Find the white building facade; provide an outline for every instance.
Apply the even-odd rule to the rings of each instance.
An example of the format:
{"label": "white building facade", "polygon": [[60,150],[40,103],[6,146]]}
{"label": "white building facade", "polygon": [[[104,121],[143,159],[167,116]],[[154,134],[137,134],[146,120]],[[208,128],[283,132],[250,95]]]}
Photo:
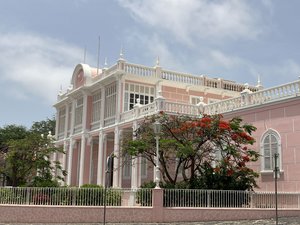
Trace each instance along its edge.
{"label": "white building facade", "polygon": [[[122,135],[128,132],[133,132],[144,117],[162,111],[166,113],[196,115],[203,111],[208,114],[219,113],[230,116],[236,111],[235,115],[241,115],[250,109],[254,109],[258,105],[267,105],[271,102],[280,102],[283,98],[280,92],[284,93],[286,99],[299,91],[299,82],[295,82],[286,87],[268,93],[267,90],[263,90],[259,82],[257,86],[251,86],[221,79],[210,78],[203,75],[194,75],[166,70],[161,67],[158,61],[154,67],[147,67],[126,62],[121,56],[115,65],[103,69],[92,68],[86,64],[79,64],[75,67],[72,77],[70,87],[64,93],[61,91],[54,106],[57,110],[56,139],[56,145],[63,147],[66,154],[57,154],[53,157],[62,163],[62,167],[69,173],[65,179],[66,184],[72,186],[81,186],[85,184],[94,184],[105,185],[106,160],[110,154],[114,154],[114,166],[112,186],[117,187],[138,188],[144,181],[154,180],[154,169],[150,167],[144,159],[140,158],[131,160],[120,156]],[[263,140],[268,144],[268,133],[263,133]],[[264,160],[262,164],[265,168],[269,160]],[[275,133],[270,131],[270,135],[274,133],[277,138],[280,132]]]}

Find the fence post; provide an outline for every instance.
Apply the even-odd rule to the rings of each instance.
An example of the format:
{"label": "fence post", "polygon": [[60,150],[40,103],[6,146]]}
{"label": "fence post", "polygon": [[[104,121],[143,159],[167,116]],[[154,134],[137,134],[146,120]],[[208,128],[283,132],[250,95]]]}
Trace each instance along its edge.
{"label": "fence post", "polygon": [[155,223],[163,222],[164,220],[164,213],[163,200],[163,196],[164,190],[160,188],[154,188],[156,189],[152,189],[152,209],[153,207],[152,214],[152,222],[157,222]]}
{"label": "fence post", "polygon": [[26,190],[26,204],[29,205],[30,203],[30,188],[27,187]]}
{"label": "fence post", "polygon": [[250,207],[252,210],[253,206],[253,191],[250,191]]}
{"label": "fence post", "polygon": [[207,207],[211,207],[211,191],[207,191]]}

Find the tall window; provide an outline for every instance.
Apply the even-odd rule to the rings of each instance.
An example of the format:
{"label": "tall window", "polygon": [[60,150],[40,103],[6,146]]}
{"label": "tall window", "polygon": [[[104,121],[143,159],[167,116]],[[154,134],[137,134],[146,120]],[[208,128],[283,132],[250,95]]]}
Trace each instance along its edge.
{"label": "tall window", "polygon": [[69,111],[68,116],[68,129],[67,127],[68,131],[68,135],[69,135],[71,127],[72,113],[72,104],[69,104],[68,107],[68,113]]}
{"label": "tall window", "polygon": [[125,83],[125,87],[124,106],[124,111],[127,111],[133,109],[134,105],[137,103],[137,99],[140,99],[140,104],[145,105],[153,102],[154,100],[154,87],[137,84],[133,84]]}
{"label": "tall window", "polygon": [[147,159],[143,157],[141,159],[141,177],[145,178],[146,176],[147,178]]}
{"label": "tall window", "polygon": [[126,154],[124,158],[123,164],[124,166],[123,170],[123,174],[124,178],[130,178],[131,176],[131,162],[132,164],[131,156]]}
{"label": "tall window", "polygon": [[92,122],[95,122],[100,120],[101,102],[101,91],[100,91],[96,93],[92,96]]}
{"label": "tall window", "polygon": [[80,98],[76,100],[75,115],[75,126],[81,125],[82,123],[83,107],[83,97]]}
{"label": "tall window", "polygon": [[109,85],[105,88],[105,118],[109,118],[110,117],[115,116],[116,112],[116,83],[113,83]]}
{"label": "tall window", "polygon": [[58,133],[63,133],[65,128],[65,123],[66,113],[66,109],[64,108],[62,109],[60,109],[59,112],[59,122]]}
{"label": "tall window", "polygon": [[274,155],[275,153],[279,153],[279,157],[277,163],[278,163],[278,167],[281,168],[281,141],[279,133],[274,130],[270,129],[266,131],[262,137],[261,141],[261,145],[262,165],[262,170],[265,171],[273,171],[275,166]]}
{"label": "tall window", "polygon": [[200,98],[202,97],[198,96],[190,96],[190,102],[192,105],[196,105],[201,102],[201,99]]}

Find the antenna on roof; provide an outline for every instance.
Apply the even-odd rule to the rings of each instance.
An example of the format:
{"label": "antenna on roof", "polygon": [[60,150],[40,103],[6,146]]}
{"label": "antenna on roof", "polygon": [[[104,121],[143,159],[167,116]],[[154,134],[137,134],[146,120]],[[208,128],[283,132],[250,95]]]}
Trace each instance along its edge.
{"label": "antenna on roof", "polygon": [[124,55],[123,54],[123,45],[122,45],[120,50],[119,59],[120,60],[122,60]]}
{"label": "antenna on roof", "polygon": [[100,36],[99,34],[98,41],[98,51],[97,56],[98,54],[97,59],[97,74],[98,76],[99,68],[99,62],[100,58],[99,60],[100,56]]}
{"label": "antenna on roof", "polygon": [[87,62],[86,61],[86,45],[84,48],[84,54],[83,63]]}

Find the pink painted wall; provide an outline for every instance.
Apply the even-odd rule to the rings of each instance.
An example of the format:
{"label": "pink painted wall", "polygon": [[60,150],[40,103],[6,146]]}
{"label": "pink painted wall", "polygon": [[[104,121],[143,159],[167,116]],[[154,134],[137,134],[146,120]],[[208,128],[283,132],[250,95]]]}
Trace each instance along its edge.
{"label": "pink painted wall", "polygon": [[[253,148],[260,152],[260,141],[263,134],[270,128],[275,130],[280,134],[281,140],[282,166],[283,172],[278,182],[278,191],[291,191],[293,192],[300,191],[300,98],[296,98],[291,100],[287,100],[282,102],[276,102],[272,104],[265,105],[243,110],[233,113],[228,113],[224,115],[228,118],[235,116],[239,116],[243,118],[245,122],[250,123],[257,127],[257,131],[252,136],[257,140]],[[262,191],[274,191],[275,188],[273,174],[262,174],[258,180],[259,190]],[[261,160],[251,165],[258,173],[261,169]]]}
{"label": "pink painted wall", "polygon": [[90,163],[91,151],[91,147],[88,142],[85,147],[85,152],[84,165],[84,169],[83,184],[89,184],[90,182],[89,183],[90,171]]}
{"label": "pink painted wall", "polygon": [[[113,223],[163,223],[186,222],[214,221],[235,220],[245,220],[271,218],[275,218],[275,213],[274,209],[250,209],[228,208],[166,208],[157,206],[157,207],[108,207],[106,209],[106,222]],[[4,205],[0,205],[1,223],[103,223],[103,207],[97,207],[79,206],[75,207],[69,206],[36,206]],[[278,211],[278,217],[292,217],[299,216],[300,210],[292,209],[287,209]]]}
{"label": "pink painted wall", "polygon": [[78,165],[78,148],[74,148],[73,151],[73,156],[72,165],[71,169],[72,167],[71,178],[71,186],[76,186],[78,185],[78,181],[77,177],[78,177],[77,171]]}
{"label": "pink painted wall", "polygon": [[162,86],[162,93],[163,97],[170,101],[174,102],[183,103],[190,103],[190,96],[203,96],[204,98],[204,102],[207,103],[208,103],[208,99],[225,99],[230,97],[226,95],[223,96],[218,94],[216,94],[208,93],[199,91],[183,89],[184,88],[179,88],[167,86]]}

